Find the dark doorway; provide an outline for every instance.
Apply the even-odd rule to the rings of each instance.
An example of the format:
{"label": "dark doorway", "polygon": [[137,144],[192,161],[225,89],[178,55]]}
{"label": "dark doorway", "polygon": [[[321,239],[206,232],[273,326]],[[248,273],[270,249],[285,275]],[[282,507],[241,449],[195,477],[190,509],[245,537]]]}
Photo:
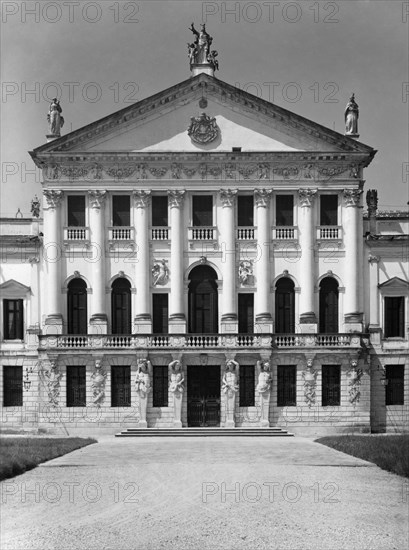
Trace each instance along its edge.
{"label": "dark doorway", "polygon": [[84,280],[75,277],[68,285],[67,305],[68,321],[68,334],[82,335],[87,334],[87,286]]}
{"label": "dark doorway", "polygon": [[289,333],[291,334],[295,332],[295,312],[294,289],[294,284],[290,278],[280,278],[276,283],[275,306],[275,321],[276,325],[275,332],[281,334]]}
{"label": "dark doorway", "polygon": [[217,275],[215,270],[208,266],[198,266],[192,270],[190,274],[189,293],[189,332],[197,334],[218,334],[218,306]]}
{"label": "dark doorway", "polygon": [[320,282],[319,303],[319,333],[338,333],[338,283],[333,277],[326,277]]}
{"label": "dark doorway", "polygon": [[214,427],[220,425],[220,366],[188,366],[188,391],[187,395],[188,403],[188,407],[187,414],[189,427]]}
{"label": "dark doorway", "polygon": [[124,278],[118,278],[112,283],[111,300],[112,324],[112,334],[131,334],[131,286],[128,280]]}

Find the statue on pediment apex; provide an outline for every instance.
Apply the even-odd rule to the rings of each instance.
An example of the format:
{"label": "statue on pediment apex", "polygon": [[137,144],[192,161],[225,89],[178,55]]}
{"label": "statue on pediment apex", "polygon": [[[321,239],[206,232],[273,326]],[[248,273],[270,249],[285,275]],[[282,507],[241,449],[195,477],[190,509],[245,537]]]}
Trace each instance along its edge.
{"label": "statue on pediment apex", "polygon": [[217,70],[219,66],[217,58],[218,52],[215,50],[210,50],[213,39],[207,32],[205,24],[201,24],[201,28],[199,32],[194,26],[192,22],[190,29],[195,36],[195,39],[194,43],[188,44],[188,53],[190,61],[190,65],[197,64],[210,64],[214,70]]}
{"label": "statue on pediment apex", "polygon": [[54,97],[50,105],[49,111],[47,115],[47,120],[49,124],[49,131],[50,135],[60,136],[60,130],[64,124],[64,119],[61,114],[62,110],[59,100]]}

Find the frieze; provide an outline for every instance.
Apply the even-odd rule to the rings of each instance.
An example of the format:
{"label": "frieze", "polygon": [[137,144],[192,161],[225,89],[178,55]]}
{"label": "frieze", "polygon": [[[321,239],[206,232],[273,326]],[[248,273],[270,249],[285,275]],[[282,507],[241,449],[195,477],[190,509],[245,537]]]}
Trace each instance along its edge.
{"label": "frieze", "polygon": [[195,167],[183,167],[182,171],[189,179],[193,177],[197,170]]}
{"label": "frieze", "polygon": [[238,170],[239,174],[243,176],[244,179],[249,179],[257,170],[257,165],[253,165],[249,164],[251,165],[239,165]]}
{"label": "frieze", "polygon": [[167,173],[168,169],[168,167],[150,167],[148,170],[155,178],[160,179]]}
{"label": "frieze", "polygon": [[172,163],[171,166],[171,177],[174,179],[180,179],[181,177],[182,169],[182,165],[179,163]]}
{"label": "frieze", "polygon": [[321,177],[329,178],[337,176],[342,174],[347,171],[348,168],[345,166],[318,166],[317,169],[318,172]]}
{"label": "frieze", "polygon": [[122,180],[126,179],[130,177],[135,173],[137,168],[136,165],[132,165],[134,166],[124,167],[112,167],[108,168],[105,170],[108,175],[116,180]]}
{"label": "frieze", "polygon": [[226,178],[229,179],[236,179],[236,165],[231,163],[229,163],[224,165],[225,175]]}
{"label": "frieze", "polygon": [[273,173],[281,176],[285,179],[289,179],[290,177],[294,177],[298,176],[299,172],[299,171],[298,167],[294,166],[287,166],[283,167],[278,167],[273,169]]}

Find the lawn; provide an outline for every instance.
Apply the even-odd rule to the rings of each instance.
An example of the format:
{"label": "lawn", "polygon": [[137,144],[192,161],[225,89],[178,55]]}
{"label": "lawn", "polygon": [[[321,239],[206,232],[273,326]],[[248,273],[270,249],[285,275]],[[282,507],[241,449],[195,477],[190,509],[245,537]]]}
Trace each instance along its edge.
{"label": "lawn", "polygon": [[345,453],[374,463],[382,469],[395,473],[402,476],[409,477],[409,435],[347,435],[343,436],[336,436],[322,437],[315,441]]}
{"label": "lawn", "polygon": [[96,440],[89,438],[63,438],[27,437],[3,437],[1,441],[0,450],[0,480],[13,477],[33,468],[41,463],[66,454],[80,448],[96,442]]}

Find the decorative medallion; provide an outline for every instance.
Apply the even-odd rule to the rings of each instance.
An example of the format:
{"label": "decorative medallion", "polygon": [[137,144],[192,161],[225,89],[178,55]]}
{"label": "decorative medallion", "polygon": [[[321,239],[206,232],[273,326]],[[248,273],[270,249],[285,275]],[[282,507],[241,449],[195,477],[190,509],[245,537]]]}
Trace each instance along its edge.
{"label": "decorative medallion", "polygon": [[191,117],[191,121],[190,125],[188,129],[188,134],[193,142],[201,145],[210,143],[217,139],[220,134],[220,130],[216,122],[216,117],[210,117],[203,112],[199,117]]}

